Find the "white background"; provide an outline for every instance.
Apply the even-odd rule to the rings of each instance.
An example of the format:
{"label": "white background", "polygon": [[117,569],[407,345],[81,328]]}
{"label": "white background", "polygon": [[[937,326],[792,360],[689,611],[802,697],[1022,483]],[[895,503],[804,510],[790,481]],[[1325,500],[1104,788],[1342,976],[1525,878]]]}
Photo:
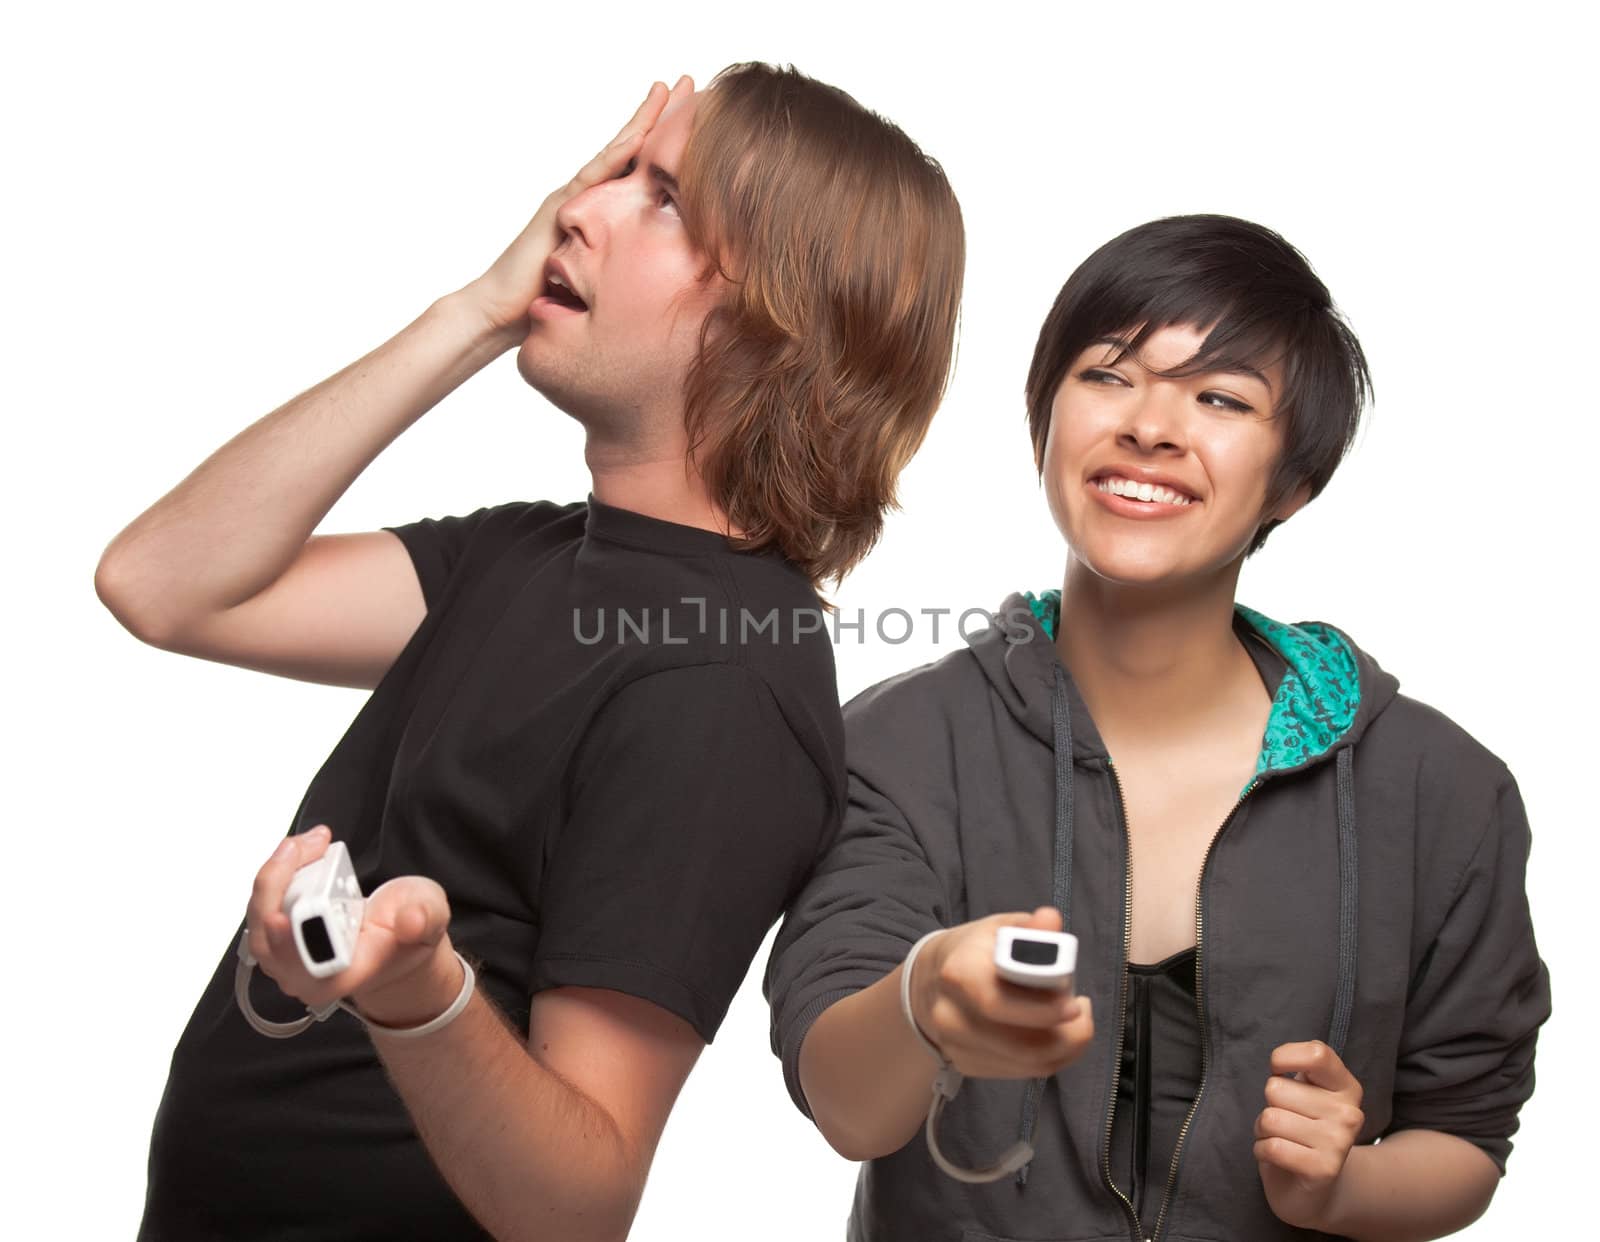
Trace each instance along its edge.
{"label": "white background", "polygon": [[[1330,620],[1511,764],[1535,827],[1528,887],[1556,998],[1509,1174],[1472,1239],[1524,1236],[1581,1221],[1589,1195],[1594,871],[1592,549],[1595,438],[1592,35],[1566,5],[1077,5],[873,5],[781,5],[55,5],[10,18],[4,43],[7,422],[8,877],[4,962],[10,1151],[5,1233],[30,1239],[131,1237],[141,1208],[147,1138],[172,1047],[237,920],[251,878],[364,696],[182,658],[137,644],[95,599],[96,558],[114,534],[240,428],[380,343],[492,261],[540,202],[627,119],[650,82],[753,58],[795,63],[897,121],[943,163],[964,207],[970,257],[958,373],[876,554],[834,596],[844,609],[994,606],[1009,589],[1058,585],[1064,556],[1032,472],[1020,392],[1040,321],[1070,269],[1116,232],[1165,213],[1223,210],[1274,226],[1308,255],[1362,336],[1379,394],[1369,428],[1330,488],[1247,565],[1239,597],[1275,618]],[[793,1109],[769,1050],[757,967],[686,1089],[661,1145],[634,1237],[839,1238],[855,1175]],[[581,499],[588,487],[577,428],[523,385],[508,354],[451,396],[360,477],[319,529],[346,532],[518,498]],[[938,642],[845,641],[837,650],[842,695],[957,646],[948,626]]]}

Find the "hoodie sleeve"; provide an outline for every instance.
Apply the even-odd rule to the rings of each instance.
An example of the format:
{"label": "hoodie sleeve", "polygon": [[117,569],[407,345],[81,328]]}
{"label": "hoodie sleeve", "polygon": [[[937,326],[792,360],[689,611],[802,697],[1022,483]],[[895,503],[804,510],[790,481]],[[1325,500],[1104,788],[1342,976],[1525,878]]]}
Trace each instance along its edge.
{"label": "hoodie sleeve", "polygon": [[1466,1139],[1484,1151],[1504,1174],[1521,1107],[1533,1092],[1535,1047],[1539,1028],[1551,1013],[1550,975],[1537,950],[1525,887],[1525,872],[1532,838],[1515,779],[1503,769],[1488,824],[1457,883],[1440,930],[1425,953],[1410,987],[1395,1079],[1391,1131],[1418,1128],[1437,1130]]}
{"label": "hoodie sleeve", "polygon": [[773,945],[763,988],[770,1007],[772,1049],[781,1058],[786,1085],[798,1109],[810,1119],[811,1113],[800,1086],[798,1070],[799,1051],[812,1023],[831,1004],[878,981],[900,964],[915,941],[926,932],[948,925],[950,912],[945,893],[914,832],[895,803],[871,784],[853,762],[849,774],[848,801],[840,833],[787,914]]}

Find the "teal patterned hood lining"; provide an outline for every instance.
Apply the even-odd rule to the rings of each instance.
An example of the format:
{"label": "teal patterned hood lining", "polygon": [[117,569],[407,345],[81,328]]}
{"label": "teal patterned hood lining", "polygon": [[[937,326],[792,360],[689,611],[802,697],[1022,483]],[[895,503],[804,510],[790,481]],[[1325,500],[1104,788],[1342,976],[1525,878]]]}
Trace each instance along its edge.
{"label": "teal patterned hood lining", "polygon": [[[1354,723],[1361,704],[1360,675],[1354,651],[1339,632],[1319,622],[1281,623],[1238,603],[1234,610],[1285,660],[1288,665],[1273,702],[1252,782],[1268,772],[1282,772],[1314,761],[1327,754]],[[1024,592],[1022,596],[1048,638],[1054,641],[1060,606],[1059,588],[1038,593]]]}

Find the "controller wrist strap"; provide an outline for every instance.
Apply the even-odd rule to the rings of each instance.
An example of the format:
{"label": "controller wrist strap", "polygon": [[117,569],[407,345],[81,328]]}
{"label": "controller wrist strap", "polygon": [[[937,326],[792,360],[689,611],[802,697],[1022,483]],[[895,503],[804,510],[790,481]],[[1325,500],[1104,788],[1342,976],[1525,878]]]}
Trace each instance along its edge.
{"label": "controller wrist strap", "polygon": [[912,947],[903,964],[900,986],[901,1007],[907,1023],[916,1038],[940,1066],[932,1085],[932,1097],[925,1127],[926,1144],[934,1163],[951,1178],[967,1184],[981,1184],[996,1181],[1017,1171],[1032,1160],[1035,1151],[1028,1142],[1019,1141],[1003,1152],[997,1162],[982,1169],[969,1169],[953,1164],[940,1150],[937,1139],[937,1127],[946,1104],[955,1098],[963,1082],[963,1076],[921,1029],[915,1019],[911,1004],[911,981],[915,959],[927,942],[945,930],[941,928],[925,934]]}
{"label": "controller wrist strap", "polygon": [[236,1003],[249,1025],[260,1034],[273,1038],[288,1038],[300,1034],[315,1022],[323,1021],[339,1008],[353,1015],[372,1031],[393,1037],[413,1038],[431,1034],[449,1024],[466,1008],[475,988],[475,971],[458,950],[455,955],[463,968],[463,981],[456,998],[440,1015],[416,1027],[398,1028],[377,1023],[363,1015],[357,1008],[342,998],[317,1007],[307,1006],[306,1016],[287,1022],[275,1022],[265,1019],[256,1011],[249,995],[250,976],[258,963],[248,945],[248,930],[244,930],[238,943],[234,990]]}

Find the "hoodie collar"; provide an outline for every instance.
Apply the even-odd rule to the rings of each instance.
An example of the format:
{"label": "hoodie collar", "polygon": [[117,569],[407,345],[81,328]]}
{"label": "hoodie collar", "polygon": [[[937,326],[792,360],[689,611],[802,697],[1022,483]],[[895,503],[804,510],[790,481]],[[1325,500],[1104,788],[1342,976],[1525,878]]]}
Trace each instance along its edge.
{"label": "hoodie collar", "polygon": [[[1282,623],[1236,603],[1234,625],[1274,698],[1251,782],[1311,767],[1329,757],[1338,748],[1355,742],[1373,717],[1393,700],[1399,683],[1338,628],[1318,621]],[[1051,705],[1055,669],[1060,663],[1054,645],[1060,602],[1059,588],[1038,593],[1022,592],[1009,595],[991,626],[973,637],[969,646],[1016,720],[1046,744],[1053,744]],[[1069,672],[1067,679],[1073,758],[1078,761],[1108,758],[1106,748]]]}

